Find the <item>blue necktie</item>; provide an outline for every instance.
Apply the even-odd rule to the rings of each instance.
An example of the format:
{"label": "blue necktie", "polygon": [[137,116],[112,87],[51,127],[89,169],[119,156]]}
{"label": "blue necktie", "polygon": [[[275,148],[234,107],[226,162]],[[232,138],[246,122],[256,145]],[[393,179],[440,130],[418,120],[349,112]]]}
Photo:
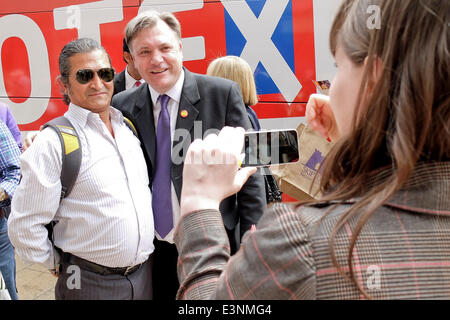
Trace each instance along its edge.
{"label": "blue necktie", "polygon": [[167,106],[170,97],[166,95],[160,95],[158,99],[159,99],[161,105],[161,109],[158,120],[156,138],[156,155],[155,172],[153,182],[152,204],[156,231],[163,239],[168,234],[173,227],[173,217],[171,195],[171,143],[170,118]]}

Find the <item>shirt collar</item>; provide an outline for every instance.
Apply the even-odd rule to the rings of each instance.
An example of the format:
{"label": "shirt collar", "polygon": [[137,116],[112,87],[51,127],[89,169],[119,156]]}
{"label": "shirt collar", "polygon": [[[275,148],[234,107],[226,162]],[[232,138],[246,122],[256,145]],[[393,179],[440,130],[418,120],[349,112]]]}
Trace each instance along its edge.
{"label": "shirt collar", "polygon": [[137,80],[132,77],[128,72],[128,65],[125,69],[124,73],[125,75],[125,83],[126,89],[128,89],[134,87],[135,83],[139,81],[141,84],[146,81],[142,80],[144,79]]}
{"label": "shirt collar", "polygon": [[86,124],[90,113],[92,113],[92,112],[84,108],[78,106],[71,102],[69,105],[68,111],[66,112],[65,116],[68,116],[74,119],[80,126],[84,127]]}
{"label": "shirt collar", "polygon": [[153,105],[156,105],[157,100],[159,96],[159,95],[164,94],[168,95],[171,99],[175,101],[179,104],[183,87],[185,75],[184,71],[182,68],[179,78],[173,87],[166,92],[162,93],[159,93],[148,84],[149,89]]}
{"label": "shirt collar", "polygon": [[[65,114],[65,116],[68,116],[74,119],[80,126],[84,127],[87,123],[89,118],[94,116],[99,118],[99,115],[91,111],[76,105],[71,102],[69,105],[69,109],[68,110]],[[123,116],[121,112],[115,108],[111,106],[110,107],[110,116],[112,121],[117,121],[122,122],[123,120]]]}

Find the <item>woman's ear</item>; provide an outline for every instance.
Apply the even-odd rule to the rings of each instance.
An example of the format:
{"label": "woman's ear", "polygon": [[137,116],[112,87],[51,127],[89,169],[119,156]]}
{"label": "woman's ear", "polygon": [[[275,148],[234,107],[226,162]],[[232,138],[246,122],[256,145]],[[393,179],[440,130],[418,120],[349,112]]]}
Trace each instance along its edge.
{"label": "woman's ear", "polygon": [[371,65],[370,71],[371,70],[368,81],[368,90],[370,94],[371,92],[380,78],[382,74],[383,70],[383,64],[381,60],[378,56],[373,56],[369,62],[369,57],[364,58],[364,68],[368,68],[370,63]]}

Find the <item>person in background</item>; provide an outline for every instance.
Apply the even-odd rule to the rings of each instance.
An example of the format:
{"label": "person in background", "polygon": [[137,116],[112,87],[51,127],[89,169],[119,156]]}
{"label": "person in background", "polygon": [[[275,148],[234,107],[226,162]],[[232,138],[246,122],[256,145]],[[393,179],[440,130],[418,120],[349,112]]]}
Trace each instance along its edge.
{"label": "person in background", "polygon": [[11,298],[8,290],[6,286],[5,282],[1,273],[1,270],[0,273],[0,300],[11,300]]}
{"label": "person in background", "polygon": [[[323,196],[320,200],[296,205],[276,204],[267,210],[254,230],[246,234],[238,252],[230,258],[226,234],[222,226],[219,208],[220,201],[237,191],[254,169],[248,168],[239,169],[239,159],[244,139],[244,130],[240,128],[224,128],[219,135],[211,135],[192,144],[185,159],[181,205],[181,218],[174,237],[179,253],[178,273],[181,285],[177,297],[185,299],[450,299],[450,289],[450,94],[449,26],[450,2],[431,0],[344,0],[334,20],[330,34],[330,47],[338,67],[328,96],[312,95],[307,105],[306,115],[309,125],[335,142],[322,165],[321,189]],[[372,6],[378,6],[381,28],[367,28]],[[214,154],[216,159],[228,159],[227,165],[197,161],[198,156]]]}
{"label": "person in background", "polygon": [[123,40],[123,59],[127,65],[125,69],[121,72],[115,75],[114,80],[114,91],[113,95],[123,91],[131,88],[140,86],[145,81],[140,75],[134,64],[133,58],[130,52],[127,44],[125,38]]}
{"label": "person in background", "polygon": [[[155,220],[154,287],[155,299],[167,299],[174,300],[179,286],[176,269],[178,253],[173,241],[173,234],[180,215],[180,200],[184,159],[187,148],[194,139],[204,135],[206,131],[218,131],[226,125],[233,126],[251,127],[238,85],[230,80],[193,73],[182,65],[183,57],[181,46],[181,25],[173,14],[166,12],[146,11],[131,20],[126,27],[125,36],[136,67],[146,83],[134,89],[124,91],[113,97],[112,105],[120,110],[134,123],[140,137],[147,162],[150,184],[152,188],[153,210]],[[250,178],[239,193],[221,203],[223,222],[230,234],[232,246],[237,247],[232,231],[240,223],[240,240],[243,234],[260,219],[266,205],[263,177],[260,173]]]}
{"label": "person in background", "polygon": [[[249,64],[242,58],[235,56],[225,56],[217,58],[210,63],[207,69],[207,75],[229,79],[235,82],[239,85],[250,121],[254,130],[259,131],[261,128],[257,115],[251,106],[258,104],[258,97],[253,73]],[[265,183],[266,200],[267,204],[281,201],[281,192],[277,184],[275,179],[271,173],[269,168],[263,168],[262,170],[264,175]]]}
{"label": "person in background", "polygon": [[209,75],[228,79],[238,83],[242,93],[245,106],[252,124],[253,129],[257,131],[262,129],[255,111],[250,107],[258,103],[258,97],[253,73],[249,64],[243,59],[237,56],[224,56],[215,59],[208,65],[207,74]]}
{"label": "person in background", "polygon": [[10,204],[20,179],[20,155],[21,153],[17,144],[6,124],[0,120],[0,270],[6,284],[10,296],[12,300],[17,300],[18,296],[16,288],[16,268],[14,248],[8,236],[8,217]]}
{"label": "person in background", "polygon": [[22,143],[21,134],[16,121],[8,105],[1,102],[0,103],[0,120],[1,120],[6,124],[17,143],[20,150],[22,150]]}
{"label": "person in background", "polygon": [[[57,79],[69,108],[64,116],[70,121],[77,132],[81,144],[82,158],[79,172],[71,193],[61,200],[62,147],[58,135],[53,129],[45,128],[37,135],[32,144],[22,155],[22,179],[12,203],[12,210],[8,225],[9,235],[18,255],[25,261],[42,264],[58,278],[55,289],[55,299],[60,300],[117,300],[146,300],[152,298],[152,259],[154,231],[151,195],[144,156],[138,139],[125,123],[121,112],[110,106],[113,89],[114,72],[108,54],[94,39],[80,38],[65,45],[59,56],[60,75]],[[53,228],[53,239],[49,239],[46,227],[52,221],[56,222]]]}

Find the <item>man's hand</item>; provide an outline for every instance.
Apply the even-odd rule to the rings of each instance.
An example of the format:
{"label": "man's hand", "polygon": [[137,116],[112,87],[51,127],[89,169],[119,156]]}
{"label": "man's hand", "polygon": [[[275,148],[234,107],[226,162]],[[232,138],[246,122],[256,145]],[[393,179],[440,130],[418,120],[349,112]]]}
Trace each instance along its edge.
{"label": "man's hand", "polygon": [[[60,274],[59,271],[60,270],[55,269],[49,269],[49,271],[54,277],[58,278]],[[59,269],[59,267],[57,268]]]}
{"label": "man's hand", "polygon": [[[39,132],[40,131],[32,131],[28,132],[26,137],[24,139],[22,146],[22,153],[31,146],[34,140]],[[42,125],[41,128],[39,129],[42,129]]]}
{"label": "man's hand", "polygon": [[243,148],[245,130],[241,128],[224,127],[218,135],[212,134],[207,136],[204,140],[198,139],[193,142],[188,149],[185,161],[183,173],[183,183],[181,195],[181,216],[190,212],[205,209],[219,209],[220,202],[227,197],[239,191],[250,176],[258,170],[253,167],[240,168],[241,153]]}
{"label": "man's hand", "polygon": [[312,94],[310,97],[306,107],[306,111],[305,114],[308,125],[322,136],[329,139],[334,142],[339,139],[340,135],[336,121],[332,110],[330,106],[330,100],[328,96],[320,94]]}
{"label": "man's hand", "polygon": [[0,202],[1,202],[9,198],[9,196],[2,187],[1,189],[0,187]]}

